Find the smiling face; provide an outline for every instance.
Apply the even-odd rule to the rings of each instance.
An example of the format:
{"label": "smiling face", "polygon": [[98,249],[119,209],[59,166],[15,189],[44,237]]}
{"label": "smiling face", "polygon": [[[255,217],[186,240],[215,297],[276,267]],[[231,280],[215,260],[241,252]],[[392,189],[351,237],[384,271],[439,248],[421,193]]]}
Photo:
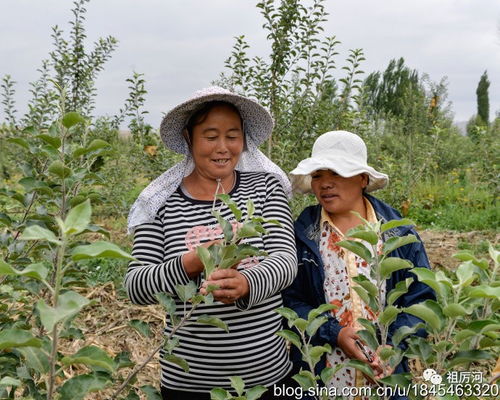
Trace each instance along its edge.
{"label": "smiling face", "polygon": [[195,165],[195,172],[201,177],[214,180],[218,178],[224,179],[231,176],[242,152],[244,147],[244,137],[242,127],[241,119],[238,113],[228,106],[224,105],[218,105],[211,109],[202,121],[194,126],[192,131],[191,146],[191,151]]}
{"label": "smiling face", "polygon": [[312,190],[322,207],[331,215],[348,215],[351,210],[356,210],[363,200],[363,190],[368,184],[368,175],[362,174],[347,178],[342,177],[336,173],[330,170],[319,170],[311,173],[311,186]]}

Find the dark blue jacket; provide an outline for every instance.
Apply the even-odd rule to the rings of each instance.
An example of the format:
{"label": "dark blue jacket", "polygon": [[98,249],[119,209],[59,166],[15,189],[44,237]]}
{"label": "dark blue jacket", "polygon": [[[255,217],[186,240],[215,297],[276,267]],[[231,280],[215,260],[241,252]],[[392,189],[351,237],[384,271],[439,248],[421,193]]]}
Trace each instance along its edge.
{"label": "dark blue jacket", "polygon": [[[322,259],[319,253],[319,243],[308,237],[308,233],[318,228],[321,218],[321,205],[306,207],[295,223],[295,232],[299,267],[297,276],[291,286],[283,291],[284,305],[296,311],[299,317],[306,319],[310,310],[326,303],[323,287],[325,277]],[[387,295],[397,283],[411,276],[414,280],[407,293],[398,298],[394,305],[400,307],[406,307],[430,299],[435,299],[434,291],[428,286],[418,281],[416,276],[407,269],[403,269],[394,272],[386,282],[386,291]],[[328,317],[328,321],[321,326],[310,342],[314,345],[321,345],[328,343],[334,348],[337,344],[337,339],[339,332],[342,327],[331,312],[323,314]],[[422,267],[429,268],[429,262],[422,242],[416,242],[401,247],[392,252],[390,256],[397,257],[411,261],[415,267]],[[369,195],[365,195],[373,207],[378,219],[384,221],[396,219],[401,219],[401,215],[395,210],[383,202]],[[414,316],[406,313],[400,313],[389,328],[387,343],[391,343],[392,334],[401,326],[407,326],[411,327],[423,321]],[[387,236],[403,236],[411,234],[419,237],[413,226],[401,226],[386,232]],[[297,372],[303,364],[300,352],[292,345],[291,357]],[[326,367],[326,354],[316,366],[317,374]],[[396,368],[397,373],[407,371],[406,361]],[[421,328],[416,334],[423,337],[427,334]],[[404,342],[400,345],[404,349]]]}

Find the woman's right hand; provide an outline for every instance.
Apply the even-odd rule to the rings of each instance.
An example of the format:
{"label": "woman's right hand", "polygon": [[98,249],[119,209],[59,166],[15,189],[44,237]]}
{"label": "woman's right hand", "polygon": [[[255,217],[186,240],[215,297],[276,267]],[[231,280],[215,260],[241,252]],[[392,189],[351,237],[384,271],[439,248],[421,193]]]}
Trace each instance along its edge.
{"label": "woman's right hand", "polygon": [[[194,249],[182,255],[182,263],[187,274],[189,278],[193,278],[200,274],[204,270],[204,266],[197,254],[196,249]],[[222,243],[222,239],[214,240],[202,244],[201,246],[207,248],[214,244],[218,244]]]}
{"label": "woman's right hand", "polygon": [[338,336],[337,341],[338,345],[349,358],[359,360],[368,363],[373,370],[376,378],[380,377],[383,373],[383,369],[379,357],[375,354],[371,354],[372,360],[370,363],[356,343],[356,340],[361,340],[356,330],[352,327],[345,326],[341,329]]}

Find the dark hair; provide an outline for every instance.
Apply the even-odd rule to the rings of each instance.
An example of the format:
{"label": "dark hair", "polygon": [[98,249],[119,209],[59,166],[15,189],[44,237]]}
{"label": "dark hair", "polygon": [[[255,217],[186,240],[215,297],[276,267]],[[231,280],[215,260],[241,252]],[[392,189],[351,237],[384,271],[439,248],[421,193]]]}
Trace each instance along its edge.
{"label": "dark hair", "polygon": [[239,110],[234,104],[224,101],[216,100],[218,101],[211,101],[204,103],[196,110],[193,113],[189,118],[185,126],[188,136],[185,140],[188,140],[188,145],[190,146],[192,142],[193,136],[193,130],[195,126],[204,122],[208,115],[214,108],[224,106],[222,107],[227,107],[233,111],[239,116],[242,127],[243,129],[243,120]]}

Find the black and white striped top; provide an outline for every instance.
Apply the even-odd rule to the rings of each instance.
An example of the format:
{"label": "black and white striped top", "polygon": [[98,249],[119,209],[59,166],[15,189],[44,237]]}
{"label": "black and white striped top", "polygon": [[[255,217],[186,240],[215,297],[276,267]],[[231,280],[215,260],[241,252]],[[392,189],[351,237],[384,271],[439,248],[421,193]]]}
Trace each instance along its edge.
{"label": "black and white striped top", "polygon": [[[282,306],[281,291],[292,283],[297,271],[297,263],[292,220],[286,197],[277,179],[267,173],[237,172],[235,186],[230,193],[231,197],[246,214],[246,203],[249,198],[255,203],[255,214],[280,221],[282,226],[265,224],[268,234],[262,237],[246,239],[248,243],[268,252],[269,256],[264,259],[244,260],[237,268],[248,279],[250,291],[248,298],[228,305],[216,301],[211,305],[201,304],[193,313],[193,320],[204,313],[220,318],[228,325],[229,333],[215,327],[193,323],[177,332],[181,344],[173,352],[187,361],[190,369],[188,374],[174,364],[161,360],[162,372],[161,385],[172,389],[191,391],[208,391],[214,387],[230,388],[229,376],[239,375],[248,387],[273,384],[283,378],[291,368],[285,341],[274,333],[282,328],[281,317],[272,310]],[[137,304],[152,304],[156,302],[154,295],[159,292],[175,293],[175,285],[188,283],[189,279],[182,265],[181,258],[182,254],[209,240],[222,238],[220,227],[211,213],[212,202],[192,199],[178,189],[158,212],[155,223],[141,225],[135,230],[133,254],[140,262],[131,262],[126,275],[125,284],[130,299]],[[220,211],[224,219],[235,219],[225,204]],[[177,312],[180,317],[184,314],[184,304],[176,296]],[[171,329],[168,323],[164,333],[169,334]],[[201,277],[197,277],[196,284],[201,284]],[[186,311],[191,310],[188,302]]]}

